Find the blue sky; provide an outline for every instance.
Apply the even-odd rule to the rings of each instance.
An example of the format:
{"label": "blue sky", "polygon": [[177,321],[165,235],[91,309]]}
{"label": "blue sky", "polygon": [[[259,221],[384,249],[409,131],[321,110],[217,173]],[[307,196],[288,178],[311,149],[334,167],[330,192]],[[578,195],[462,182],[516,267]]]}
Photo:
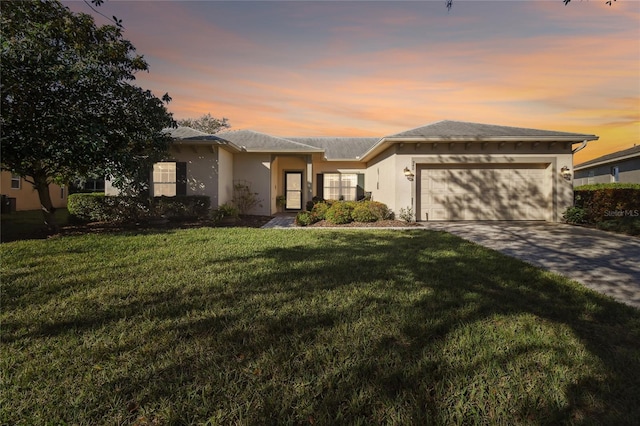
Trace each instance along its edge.
{"label": "blue sky", "polygon": [[[577,162],[640,143],[640,2],[619,0],[610,7],[600,0],[573,1],[566,7],[560,0],[534,1],[455,1],[451,11],[447,11],[444,1],[360,1],[338,2],[300,1],[225,2],[215,1],[107,1],[98,10],[108,16],[114,15],[123,20],[126,35],[150,64],[150,73],[140,74],[137,83],[159,95],[168,92],[174,98],[169,107],[175,118],[196,117],[206,113],[228,118],[234,129],[247,128],[277,135],[300,135],[382,136],[444,119],[448,119],[597,134],[601,138],[578,155]],[[66,5],[75,11],[95,14],[81,1],[66,1]]]}

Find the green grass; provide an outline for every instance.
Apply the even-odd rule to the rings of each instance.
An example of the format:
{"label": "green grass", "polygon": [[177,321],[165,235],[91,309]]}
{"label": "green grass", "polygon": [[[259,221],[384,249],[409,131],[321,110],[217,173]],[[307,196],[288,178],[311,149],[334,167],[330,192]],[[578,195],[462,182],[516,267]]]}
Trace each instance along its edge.
{"label": "green grass", "polygon": [[578,284],[447,234],[420,230],[401,231],[213,229],[208,228],[137,234],[129,233],[65,237],[7,243],[0,246],[2,258],[2,336],[0,422],[4,424],[428,424],[634,424],[640,416],[640,312],[585,289]]}
{"label": "green grass", "polygon": [[[1,215],[0,220],[1,229],[0,236],[2,242],[36,238],[37,239],[45,238],[48,233],[44,224],[43,213],[39,210],[33,210],[29,211],[21,211]],[[54,214],[54,218],[59,226],[67,225],[69,216],[67,209],[57,209]]]}

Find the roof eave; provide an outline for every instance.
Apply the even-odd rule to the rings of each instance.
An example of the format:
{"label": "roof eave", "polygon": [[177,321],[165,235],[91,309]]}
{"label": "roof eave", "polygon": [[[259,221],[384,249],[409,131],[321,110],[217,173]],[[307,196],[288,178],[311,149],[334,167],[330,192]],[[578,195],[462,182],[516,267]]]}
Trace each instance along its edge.
{"label": "roof eave", "polygon": [[574,167],[574,171],[578,171],[611,163],[623,161],[630,159],[636,158],[636,157],[640,158],[640,153],[633,153],[628,155],[608,159],[592,163],[584,164],[580,164]]}
{"label": "roof eave", "polygon": [[243,150],[242,148],[228,141],[219,139],[220,138],[212,139],[204,139],[198,138],[194,139],[190,138],[184,139],[174,139],[171,143],[171,145],[190,146],[220,146],[224,147],[229,148],[229,150],[235,153],[242,152]]}
{"label": "roof eave", "polygon": [[563,142],[580,143],[586,141],[592,141],[600,139],[595,135],[552,135],[548,136],[493,136],[487,137],[475,136],[445,137],[441,136],[425,137],[384,137],[370,149],[361,156],[360,161],[367,161],[392,144],[401,143],[418,143],[427,142],[438,143],[442,142],[451,143],[484,142]]}

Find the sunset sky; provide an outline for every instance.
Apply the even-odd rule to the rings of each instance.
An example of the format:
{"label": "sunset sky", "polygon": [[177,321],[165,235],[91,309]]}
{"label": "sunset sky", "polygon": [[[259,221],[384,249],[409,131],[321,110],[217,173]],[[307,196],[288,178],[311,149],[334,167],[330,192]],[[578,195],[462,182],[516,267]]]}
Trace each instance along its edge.
{"label": "sunset sky", "polygon": [[[150,64],[150,73],[139,74],[136,83],[160,96],[167,91],[174,100],[168,105],[176,120],[211,113],[215,117],[228,117],[233,129],[249,129],[282,136],[384,136],[444,119],[594,134],[601,136],[575,157],[577,163],[640,143],[640,1],[620,0],[608,7],[603,0],[573,1],[566,7],[561,0],[484,1],[456,0],[450,12],[443,1],[291,1],[231,2],[209,1],[107,1],[97,10],[108,16],[114,15],[123,21],[126,36]],[[73,11],[94,14],[98,23],[107,23],[81,1],[65,1]]]}

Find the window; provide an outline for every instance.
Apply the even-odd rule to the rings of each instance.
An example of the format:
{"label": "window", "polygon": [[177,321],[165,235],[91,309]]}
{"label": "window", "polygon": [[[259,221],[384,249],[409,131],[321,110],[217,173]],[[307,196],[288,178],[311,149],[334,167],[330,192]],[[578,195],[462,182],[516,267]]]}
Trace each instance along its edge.
{"label": "window", "polygon": [[21,177],[18,175],[12,173],[11,178],[11,189],[20,189],[21,187]]}
{"label": "window", "polygon": [[593,184],[594,182],[594,178],[595,174],[594,170],[590,170],[588,173],[587,184]]}
{"label": "window", "polygon": [[83,189],[84,191],[99,192],[103,192],[105,189],[105,183],[104,179],[91,179],[84,182]]}
{"label": "window", "polygon": [[619,176],[619,167],[617,166],[615,166],[611,168],[612,182],[619,182],[620,177]]}
{"label": "window", "polygon": [[186,163],[182,162],[160,162],[153,165],[153,196],[167,196],[186,195]]}
{"label": "window", "polygon": [[322,186],[318,185],[318,189],[322,191],[317,194],[321,198],[333,200],[337,200],[354,201],[360,199],[364,196],[364,174],[348,173],[326,173],[318,176],[322,181]]}

